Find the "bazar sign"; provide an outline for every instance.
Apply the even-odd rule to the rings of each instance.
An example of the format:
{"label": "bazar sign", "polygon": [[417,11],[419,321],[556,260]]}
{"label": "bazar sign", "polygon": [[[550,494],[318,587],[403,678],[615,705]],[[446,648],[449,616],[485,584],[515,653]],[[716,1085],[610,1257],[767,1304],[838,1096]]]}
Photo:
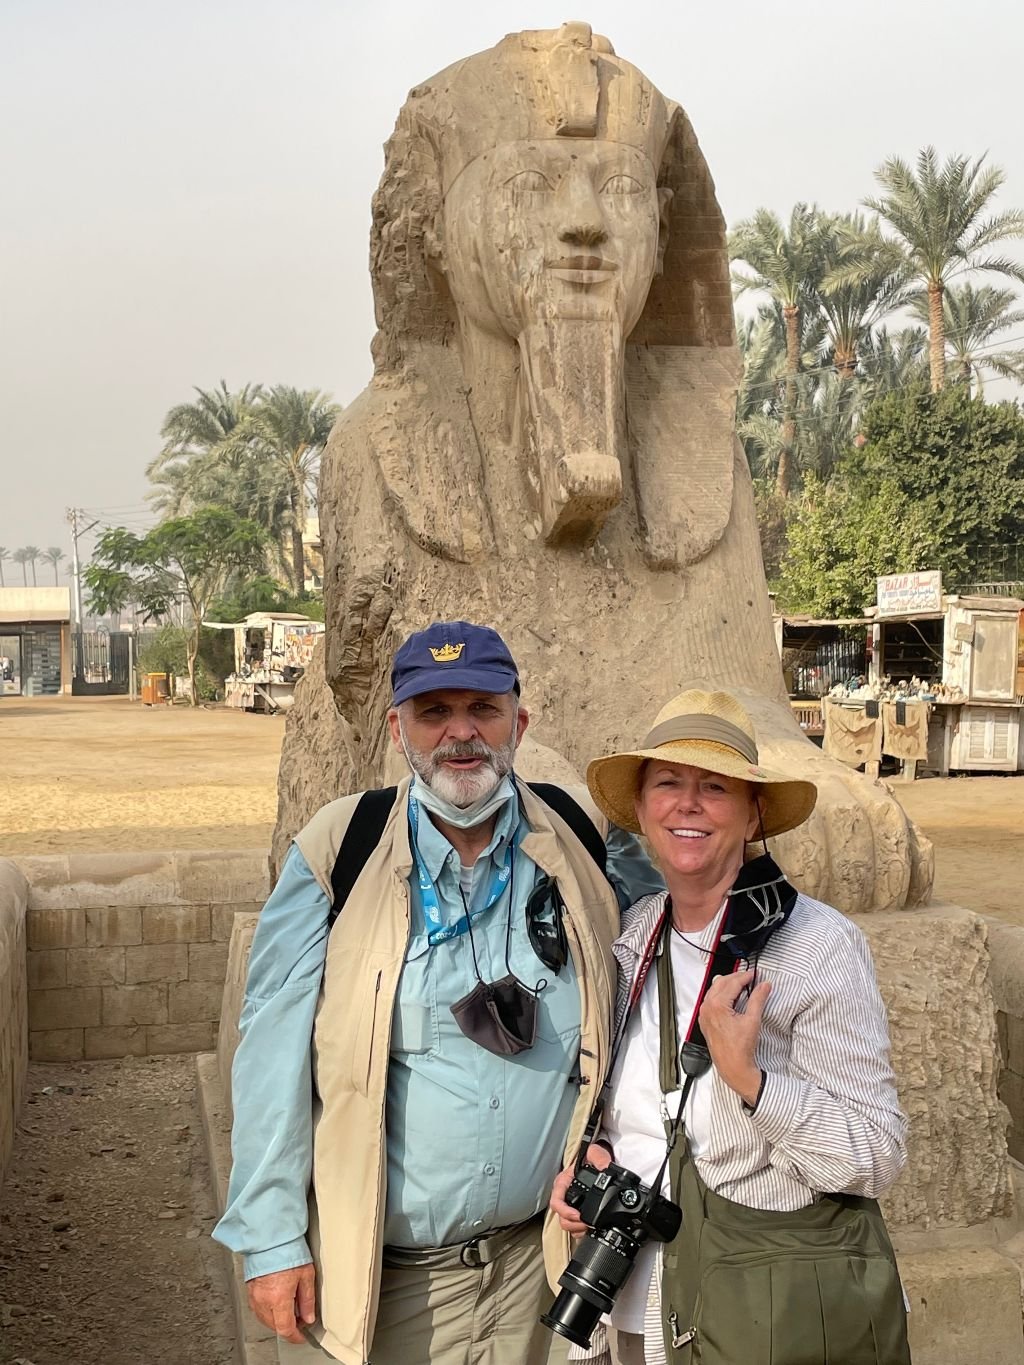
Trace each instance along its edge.
{"label": "bazar sign", "polygon": [[881,576],[877,577],[877,613],[879,617],[923,611],[942,611],[942,592],[941,571],[935,570]]}

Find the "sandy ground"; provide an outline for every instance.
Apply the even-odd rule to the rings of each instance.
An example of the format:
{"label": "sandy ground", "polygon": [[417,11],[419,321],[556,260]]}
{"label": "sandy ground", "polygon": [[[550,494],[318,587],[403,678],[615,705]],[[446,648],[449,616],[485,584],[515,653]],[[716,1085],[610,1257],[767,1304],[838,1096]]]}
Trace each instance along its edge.
{"label": "sandy ground", "polygon": [[934,843],[936,862],[935,897],[1011,923],[1024,925],[1024,898],[1021,894],[1021,875],[1024,870],[1024,774],[1000,776],[969,776],[890,784],[904,808]]}
{"label": "sandy ground", "polygon": [[[145,707],[122,698],[0,700],[0,854],[85,850],[268,847],[276,814],[276,775],[284,729],[284,718],[249,714],[223,708]],[[1024,775],[921,780],[911,784],[890,782],[892,791],[936,845],[936,896],[981,912],[1024,924],[1024,900],[1018,893],[1024,838]]]}
{"label": "sandy ground", "polygon": [[0,699],[0,855],[69,851],[147,850],[268,847],[276,815],[276,777],[284,726],[283,717],[252,714],[226,708],[148,707],[124,698],[59,698],[51,699]]}
{"label": "sandy ground", "polygon": [[182,1056],[103,1062],[32,1066],[0,1215],[0,1361],[37,1365],[235,1365],[234,1326],[224,1261],[208,1235],[216,1216],[196,1094],[194,1058]]}

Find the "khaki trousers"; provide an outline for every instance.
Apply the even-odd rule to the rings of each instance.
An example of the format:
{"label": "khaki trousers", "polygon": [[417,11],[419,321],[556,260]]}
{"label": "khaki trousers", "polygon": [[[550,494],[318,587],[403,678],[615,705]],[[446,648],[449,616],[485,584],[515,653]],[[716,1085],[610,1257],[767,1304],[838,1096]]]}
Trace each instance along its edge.
{"label": "khaki trousers", "polygon": [[[406,1258],[401,1252],[385,1254],[379,1307],[369,1365],[564,1365],[569,1343],[539,1324],[539,1315],[550,1307],[552,1296],[545,1277],[539,1221],[512,1235],[488,1264],[464,1267],[451,1253],[442,1251]],[[278,1340],[279,1365],[325,1365],[331,1356],[314,1343],[298,1346]]]}

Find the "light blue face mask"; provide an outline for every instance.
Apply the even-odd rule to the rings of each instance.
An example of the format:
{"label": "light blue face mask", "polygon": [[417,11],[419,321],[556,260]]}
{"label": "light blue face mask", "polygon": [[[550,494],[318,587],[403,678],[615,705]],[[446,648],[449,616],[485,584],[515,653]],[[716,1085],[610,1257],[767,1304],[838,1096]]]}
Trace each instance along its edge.
{"label": "light blue face mask", "polygon": [[498,812],[511,800],[515,799],[515,792],[510,775],[501,778],[493,789],[469,806],[463,807],[456,806],[439,795],[417,775],[414,779],[409,798],[416,800],[422,808],[455,828],[470,829],[483,823]]}

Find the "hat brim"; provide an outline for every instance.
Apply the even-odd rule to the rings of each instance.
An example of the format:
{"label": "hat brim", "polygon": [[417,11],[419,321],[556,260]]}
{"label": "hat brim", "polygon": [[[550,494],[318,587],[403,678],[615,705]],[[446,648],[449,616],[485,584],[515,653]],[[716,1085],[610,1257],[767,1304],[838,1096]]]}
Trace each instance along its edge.
{"label": "hat brim", "polygon": [[461,690],[501,695],[520,690],[518,676],[510,670],[495,668],[487,669],[444,665],[435,669],[426,669],[396,689],[393,695],[392,705],[396,706],[409,699],[432,691]]}
{"label": "hat brim", "polygon": [[735,750],[725,745],[703,740],[677,740],[660,745],[655,749],[630,751],[592,760],[587,769],[588,787],[597,805],[614,824],[635,833],[642,833],[636,814],[635,804],[641,767],[648,760],[685,764],[745,781],[758,788],[764,836],[773,837],[799,826],[811,815],[817,799],[817,787],[809,781],[793,778],[750,762]]}

